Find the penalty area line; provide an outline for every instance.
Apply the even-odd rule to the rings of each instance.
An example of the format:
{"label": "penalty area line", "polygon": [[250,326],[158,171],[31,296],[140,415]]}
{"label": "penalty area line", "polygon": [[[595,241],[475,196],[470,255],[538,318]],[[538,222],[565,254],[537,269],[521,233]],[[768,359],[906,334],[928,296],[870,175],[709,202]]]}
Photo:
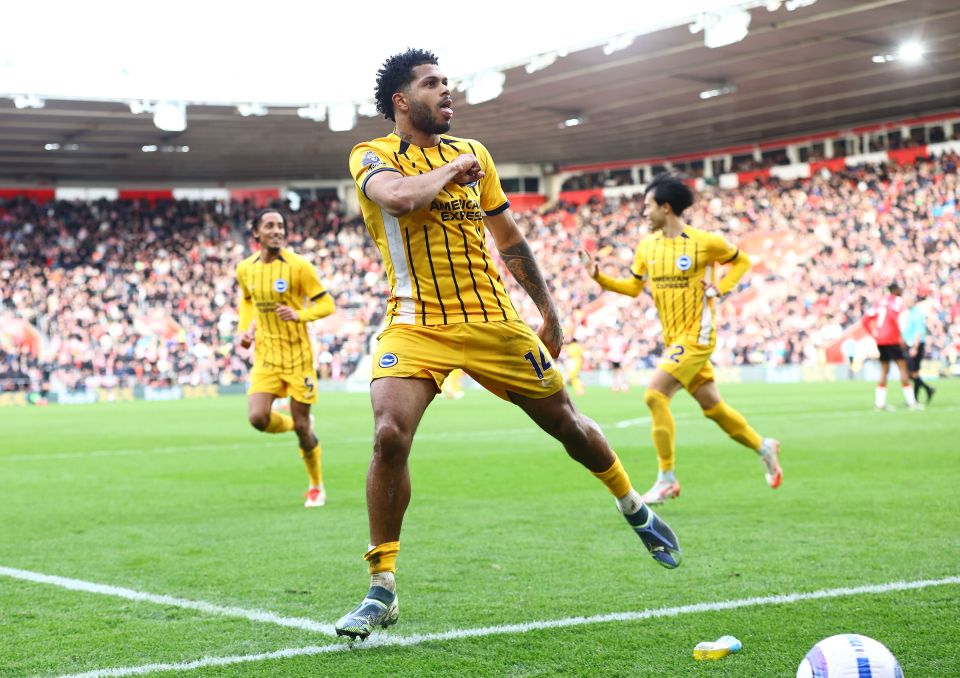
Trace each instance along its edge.
{"label": "penalty area line", "polygon": [[289,648],[257,654],[202,658],[197,660],[175,663],[158,663],[138,666],[101,669],[80,673],[62,675],[57,678],[116,678],[164,671],[178,672],[204,668],[340,652],[348,650],[367,650],[383,647],[409,647],[428,642],[518,634],[547,629],[564,628],[603,623],[642,620],[752,607],[790,604],[805,601],[913,590],[960,583],[960,576],[951,576],[939,579],[914,581],[898,581],[880,584],[838,588],[713,602],[709,602],[631,612],[612,613],[585,617],[577,617],[465,629],[456,629],[445,632],[397,636],[384,632],[374,633],[367,642],[349,645],[345,642],[320,646]]}

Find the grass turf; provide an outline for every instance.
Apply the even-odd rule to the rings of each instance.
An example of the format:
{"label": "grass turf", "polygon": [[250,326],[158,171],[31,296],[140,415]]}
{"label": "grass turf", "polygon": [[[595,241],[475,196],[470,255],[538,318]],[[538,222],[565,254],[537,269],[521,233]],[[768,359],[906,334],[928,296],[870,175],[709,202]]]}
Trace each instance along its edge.
{"label": "grass turf", "polygon": [[[463,400],[434,402],[420,427],[411,457],[413,500],[406,516],[398,576],[402,617],[388,636],[422,634],[851,586],[960,576],[960,463],[956,458],[960,383],[940,382],[934,406],[924,412],[873,413],[871,384],[722,385],[724,396],[762,433],[783,441],[784,485],[771,492],[756,457],[730,440],[682,393],[675,399],[681,496],[660,511],[680,535],[686,562],[672,573],[655,566],[615,510],[608,492],[513,406],[473,389]],[[327,394],[315,409],[329,500],[325,508],[306,510],[301,506],[305,478],[293,434],[268,436],[248,428],[243,398],[0,410],[0,566],[331,623],[360,599],[367,585],[362,555],[367,543],[364,482],[373,425],[367,395]],[[910,677],[960,675],[960,586],[953,584],[923,589],[438,641],[403,647],[379,647],[197,669],[193,675],[440,675],[792,676],[802,656],[818,639],[841,632],[861,632],[889,645]],[[49,675],[336,644],[318,633],[0,577],[0,675]],[[656,466],[640,391],[618,394],[595,388],[577,400],[579,408],[600,423],[641,492],[652,482]],[[692,646],[728,633],[743,640],[743,653],[717,662],[694,662]]]}

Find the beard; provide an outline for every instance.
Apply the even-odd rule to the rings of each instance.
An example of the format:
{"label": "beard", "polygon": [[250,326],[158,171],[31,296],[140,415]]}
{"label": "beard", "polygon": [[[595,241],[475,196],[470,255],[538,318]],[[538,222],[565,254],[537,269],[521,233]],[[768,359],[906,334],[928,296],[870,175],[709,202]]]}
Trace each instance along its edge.
{"label": "beard", "polygon": [[448,132],[451,126],[447,120],[437,121],[434,116],[434,110],[427,105],[417,101],[412,103],[410,110],[410,120],[414,127],[422,132],[433,134],[442,134]]}

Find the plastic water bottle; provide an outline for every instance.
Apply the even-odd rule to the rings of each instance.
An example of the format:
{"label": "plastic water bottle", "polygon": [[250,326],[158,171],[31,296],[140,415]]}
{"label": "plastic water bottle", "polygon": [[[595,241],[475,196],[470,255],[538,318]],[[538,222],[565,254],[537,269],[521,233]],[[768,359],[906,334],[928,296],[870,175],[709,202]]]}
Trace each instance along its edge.
{"label": "plastic water bottle", "polygon": [[742,647],[741,641],[730,635],[724,636],[713,642],[706,641],[697,644],[693,651],[693,657],[697,660],[718,660],[730,654],[739,652]]}

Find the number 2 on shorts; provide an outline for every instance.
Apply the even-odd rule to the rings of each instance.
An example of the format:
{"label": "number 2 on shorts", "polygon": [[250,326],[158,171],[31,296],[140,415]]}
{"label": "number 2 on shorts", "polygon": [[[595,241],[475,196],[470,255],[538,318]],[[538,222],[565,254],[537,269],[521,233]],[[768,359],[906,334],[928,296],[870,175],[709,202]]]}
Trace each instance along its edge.
{"label": "number 2 on shorts", "polygon": [[685,349],[682,345],[678,345],[674,347],[673,352],[667,357],[674,362],[679,364],[680,360],[680,356],[684,355]]}

